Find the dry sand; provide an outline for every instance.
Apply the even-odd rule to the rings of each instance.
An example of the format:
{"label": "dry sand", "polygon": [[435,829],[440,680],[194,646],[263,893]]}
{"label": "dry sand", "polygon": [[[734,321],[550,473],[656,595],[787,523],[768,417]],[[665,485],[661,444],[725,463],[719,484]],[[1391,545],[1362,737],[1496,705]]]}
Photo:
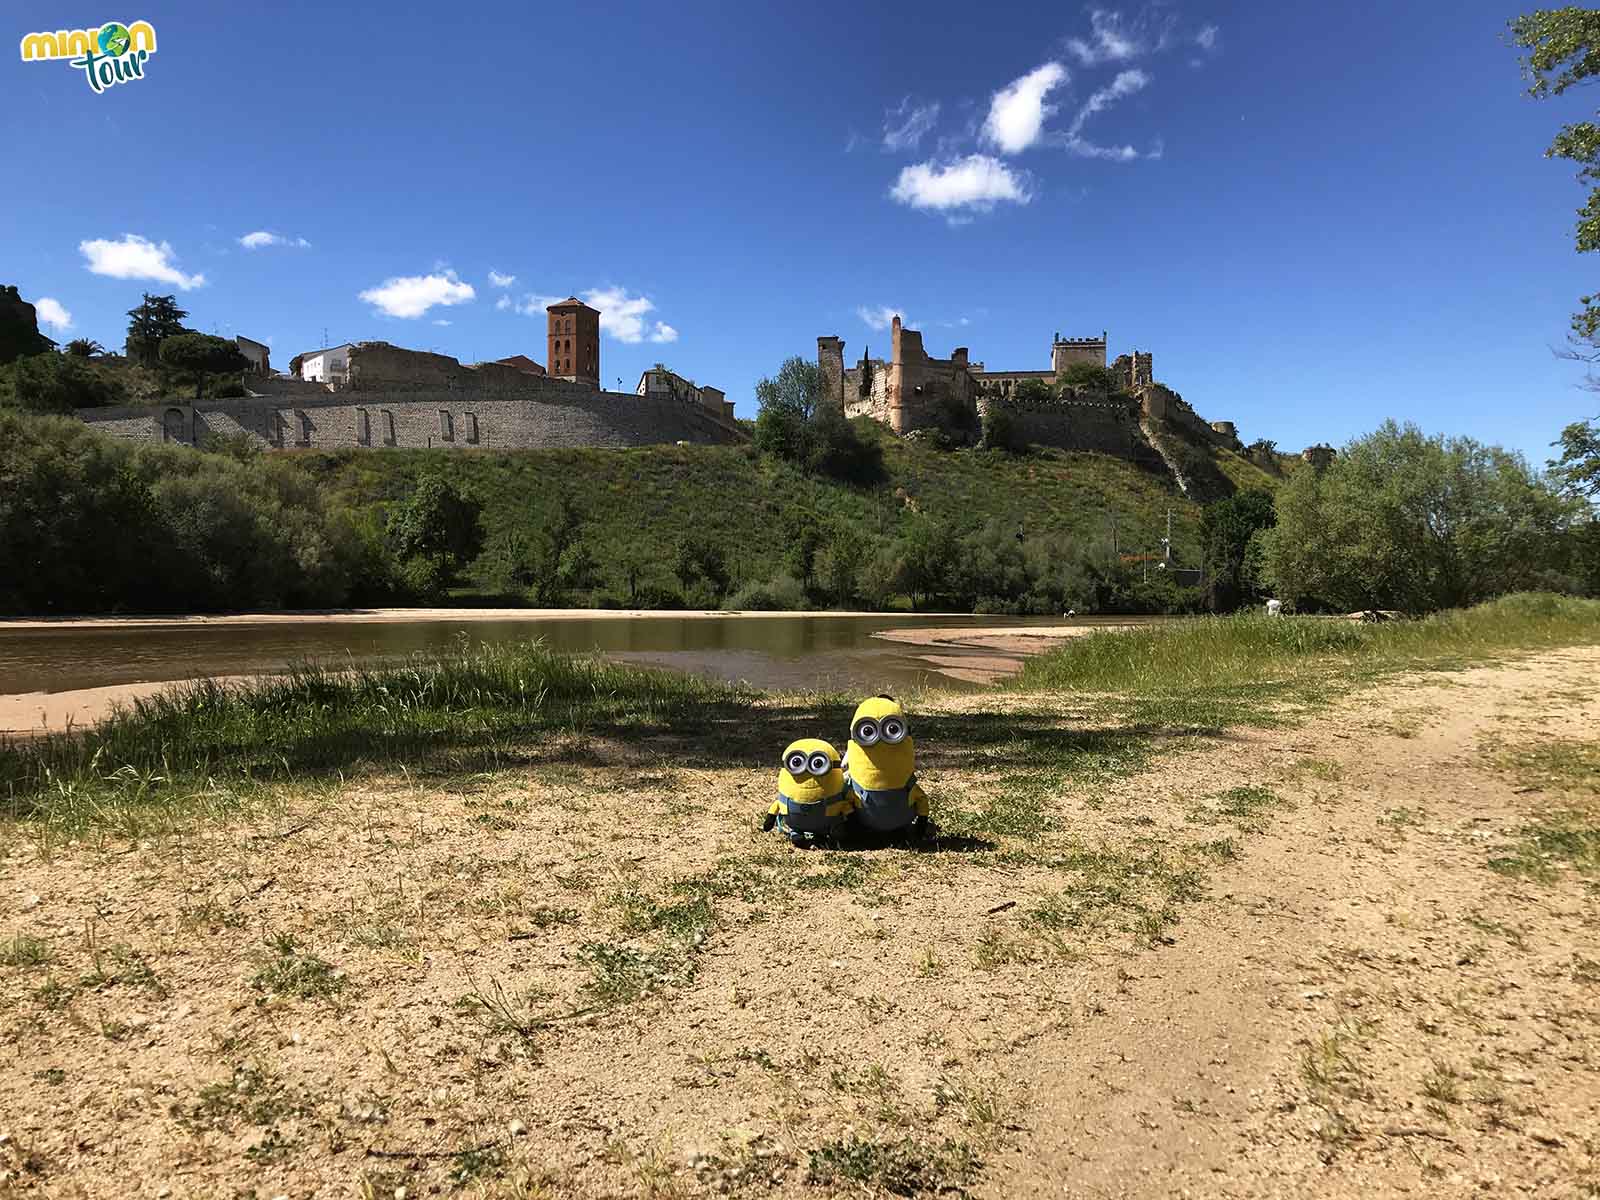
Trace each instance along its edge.
{"label": "dry sand", "polygon": [[[1487,869],[1541,815],[1596,803],[1496,769],[1496,746],[1593,745],[1600,718],[1600,648],[1583,648],[1368,690],[1298,728],[1225,732],[1112,783],[1067,779],[1049,794],[1045,831],[924,852],[796,852],[748,824],[771,788],[771,767],[705,764],[670,741],[541,746],[539,761],[440,780],[415,775],[352,782],[249,821],[62,844],[33,826],[0,827],[0,935],[38,938],[49,961],[0,966],[0,1195],[336,1197],[453,1194],[500,1197],[935,1195],[1113,1197],[1591,1197],[1600,1186],[1599,891],[1558,858],[1544,882]],[[983,811],[1017,787],[1004,740],[1025,727],[1112,756],[1119,736],[1060,698],[949,698],[917,714],[920,774],[936,805]],[[283,967],[283,934],[337,971],[301,997]],[[966,712],[1006,727],[981,744],[948,744],[928,732]],[[629,972],[649,993],[613,1008],[593,988]]]}
{"label": "dry sand", "polygon": [[[643,618],[670,619],[878,617],[904,615],[872,612],[797,612],[783,611],[556,609],[526,608],[437,608],[417,607],[270,612],[210,615],[133,615],[129,616],[0,618],[0,632],[10,629],[167,627],[319,623],[406,623],[436,621],[618,620]],[[918,617],[967,617],[971,614],[918,613]]]}

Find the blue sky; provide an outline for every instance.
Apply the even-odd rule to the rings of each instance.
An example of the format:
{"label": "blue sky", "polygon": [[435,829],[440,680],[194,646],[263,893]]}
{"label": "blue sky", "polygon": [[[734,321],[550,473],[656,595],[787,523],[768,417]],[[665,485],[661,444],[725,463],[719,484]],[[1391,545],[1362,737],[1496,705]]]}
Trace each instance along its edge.
{"label": "blue sky", "polygon": [[160,40],[142,79],[95,94],[71,66],[6,58],[1,71],[0,278],[72,325],[46,331],[119,345],[140,291],[177,292],[195,327],[269,341],[275,365],[329,340],[383,339],[476,361],[521,352],[543,361],[543,298],[595,294],[608,314],[601,372],[611,387],[659,359],[754,411],[753,383],[793,353],[813,357],[818,333],[845,337],[847,359],[889,348],[882,312],[901,311],[937,355],[963,344],[994,369],[1045,368],[1051,335],[1109,332],[1112,353],[1153,350],[1157,374],[1205,414],[1287,448],[1348,439],[1390,416],[1519,448],[1541,463],[1560,426],[1600,407],[1576,386],[1582,370],[1551,355],[1593,273],[1572,249],[1571,225],[1583,195],[1570,167],[1541,157],[1557,126],[1585,115],[1586,92],[1539,104],[1522,96],[1515,56],[1500,34],[1517,7],[1464,0],[1312,6],[1193,2],[1149,6],[921,5],[440,6],[150,3],[133,12],[73,3],[7,5],[11,34],[145,18]]}

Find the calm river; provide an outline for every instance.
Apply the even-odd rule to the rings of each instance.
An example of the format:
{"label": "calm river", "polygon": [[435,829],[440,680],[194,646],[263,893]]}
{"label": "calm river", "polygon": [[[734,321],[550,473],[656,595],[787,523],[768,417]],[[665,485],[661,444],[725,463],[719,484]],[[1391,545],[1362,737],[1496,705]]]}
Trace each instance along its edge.
{"label": "calm river", "polygon": [[325,616],[255,622],[240,618],[217,623],[119,621],[103,625],[0,625],[0,696],[37,692],[60,692],[122,684],[272,672],[304,660],[369,663],[445,649],[461,638],[490,642],[540,638],[556,650],[599,651],[609,656],[773,688],[831,687],[873,689],[924,682],[963,686],[937,673],[924,654],[948,659],[986,653],[945,646],[936,649],[875,639],[874,632],[903,627],[988,628],[1067,624],[1059,618],[1011,618],[987,616],[702,615],[664,614],[517,619],[452,618],[435,610],[426,619],[348,620]]}

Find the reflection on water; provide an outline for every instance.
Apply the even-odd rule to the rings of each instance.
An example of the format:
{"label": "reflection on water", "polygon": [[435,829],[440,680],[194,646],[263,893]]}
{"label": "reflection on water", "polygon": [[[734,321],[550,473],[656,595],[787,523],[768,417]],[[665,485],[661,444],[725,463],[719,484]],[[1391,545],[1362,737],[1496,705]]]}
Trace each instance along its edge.
{"label": "reflection on water", "polygon": [[[677,615],[488,621],[438,619],[384,623],[315,620],[258,624],[9,629],[0,622],[0,694],[36,691],[55,692],[123,683],[270,672],[307,659],[368,663],[446,649],[462,637],[487,642],[540,638],[557,650],[607,652],[615,657],[775,688],[877,688],[928,681],[954,686],[919,657],[919,648],[872,639],[873,631],[905,626],[986,627],[1063,623],[1051,618],[876,616],[728,616],[688,617]],[[928,652],[944,657],[963,653],[943,646]]]}

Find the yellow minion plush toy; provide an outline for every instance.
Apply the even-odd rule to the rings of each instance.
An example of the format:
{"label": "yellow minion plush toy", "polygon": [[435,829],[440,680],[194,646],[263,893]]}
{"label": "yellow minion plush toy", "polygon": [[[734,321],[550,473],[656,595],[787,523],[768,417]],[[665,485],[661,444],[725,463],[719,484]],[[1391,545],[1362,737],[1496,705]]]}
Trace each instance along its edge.
{"label": "yellow minion plush toy", "polygon": [[794,741],[784,750],[777,781],[777,796],[764,815],[762,830],[771,830],[775,823],[797,847],[808,848],[834,831],[855,805],[846,791],[838,751],[825,740],[808,738]]}
{"label": "yellow minion plush toy", "polygon": [[915,746],[903,708],[892,696],[881,695],[863,700],[854,712],[844,764],[846,785],[855,801],[855,819],[863,829],[881,834],[892,834],[927,825],[929,801],[915,777]]}

